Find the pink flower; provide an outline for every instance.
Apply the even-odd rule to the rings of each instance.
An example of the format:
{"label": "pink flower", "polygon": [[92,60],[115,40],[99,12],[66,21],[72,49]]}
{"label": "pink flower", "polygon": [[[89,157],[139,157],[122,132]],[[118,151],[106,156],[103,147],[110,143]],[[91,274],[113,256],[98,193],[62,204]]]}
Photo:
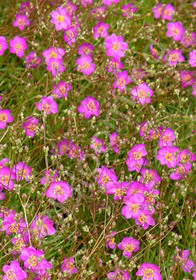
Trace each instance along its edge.
{"label": "pink flower", "polygon": [[106,51],[107,56],[111,56],[118,59],[118,58],[123,57],[125,56],[124,51],[127,50],[128,46],[128,44],[124,42],[123,43],[123,38],[122,36],[118,36],[117,38],[116,34],[113,33],[111,36],[106,37],[105,41],[105,45]]}
{"label": "pink flower", "polygon": [[53,90],[52,92],[55,96],[56,98],[60,98],[62,97],[67,98],[68,96],[68,91],[70,91],[72,87],[69,83],[64,83],[66,82],[62,81],[60,82],[56,85],[53,86]]}
{"label": "pink flower", "polygon": [[109,247],[111,249],[115,249],[116,245],[115,242],[115,238],[113,237],[117,234],[115,233],[117,232],[113,231],[107,236],[105,247],[106,245],[107,250]]}
{"label": "pink flower", "polygon": [[189,254],[189,250],[179,250],[178,246],[177,248],[176,246],[174,261],[180,263],[183,271],[190,273],[191,273],[192,268],[195,266],[194,262],[189,259],[188,260]]}
{"label": "pink flower", "polygon": [[183,27],[181,22],[170,22],[172,23],[167,23],[167,29],[168,29],[166,33],[167,36],[169,37],[173,37],[174,40],[177,41],[181,40],[182,37],[185,32],[184,28]]}
{"label": "pink flower", "polygon": [[25,60],[27,64],[27,69],[32,68],[36,68],[38,65],[39,64],[42,62],[42,59],[36,55],[36,53],[31,51],[25,58]]}
{"label": "pink flower", "polygon": [[72,141],[69,146],[68,155],[68,157],[72,159],[76,158],[80,161],[83,160],[84,156],[84,152],[82,150],[80,146],[76,146]]}
{"label": "pink flower", "polygon": [[27,46],[25,38],[17,36],[15,36],[14,39],[9,41],[9,44],[11,48],[10,49],[10,53],[17,53],[15,54],[19,57],[23,57],[24,55],[24,51],[27,49],[28,45]]}
{"label": "pink flower", "polygon": [[56,144],[57,149],[58,153],[60,156],[64,155],[68,155],[66,154],[68,153],[71,142],[67,139],[62,139],[61,141]]}
{"label": "pink flower", "polygon": [[117,3],[121,0],[101,0],[104,2],[102,3],[106,5],[109,6],[113,3]]}
{"label": "pink flower", "polygon": [[171,21],[172,20],[172,16],[174,12],[175,11],[173,6],[170,4],[166,4],[164,8],[162,10],[162,14],[161,12],[162,19]]}
{"label": "pink flower", "polygon": [[162,147],[162,149],[158,150],[158,155],[157,153],[156,159],[159,160],[161,165],[165,165],[165,163],[168,167],[169,168],[175,168],[177,164],[177,153],[180,151],[179,148],[175,147],[165,146],[167,147]]}
{"label": "pink flower", "polygon": [[140,214],[140,210],[142,210],[145,199],[142,193],[137,193],[130,196],[125,196],[124,199],[125,207],[124,205],[121,211],[122,215],[124,215],[126,219],[128,219],[133,218],[133,219],[137,218]]}
{"label": "pink flower", "polygon": [[132,252],[137,252],[139,249],[139,241],[131,237],[127,237],[123,238],[121,242],[118,244],[118,248],[122,250],[123,250],[123,254],[126,258],[130,258],[132,256]]}
{"label": "pink flower", "polygon": [[104,143],[102,139],[99,139],[95,137],[92,137],[92,145],[91,143],[90,148],[94,149],[94,150],[96,154],[100,154],[101,152],[105,152],[106,150],[105,145],[104,147]]}
{"label": "pink flower", "polygon": [[61,270],[66,273],[70,276],[75,273],[77,273],[77,269],[74,266],[74,259],[73,257],[67,258],[65,257],[63,261],[63,264],[61,266]]}
{"label": "pink flower", "polygon": [[20,14],[16,14],[15,17],[15,21],[14,19],[13,25],[14,27],[18,27],[21,31],[23,30],[25,26],[29,26],[30,25],[30,21],[28,20],[26,15],[25,14],[21,15]]}
{"label": "pink flower", "polygon": [[91,0],[80,0],[82,5],[84,6],[82,7],[86,7],[88,3],[89,4],[92,4],[94,2]]}
{"label": "pink flower", "polygon": [[176,137],[175,138],[174,132],[169,128],[165,128],[167,129],[160,130],[159,136],[159,140],[158,144],[159,148],[166,146],[172,146],[172,141],[174,141]]}
{"label": "pink flower", "polygon": [[161,17],[162,13],[162,11],[163,7],[161,6],[163,6],[162,3],[159,3],[156,5],[157,6],[152,8],[152,12],[154,13],[154,17],[157,19]]}
{"label": "pink flower", "polygon": [[4,36],[0,36],[0,56],[2,56],[4,52],[8,47],[8,44],[6,42],[6,38]]}
{"label": "pink flower", "polygon": [[13,116],[12,118],[10,110],[6,109],[1,110],[0,108],[0,129],[4,129],[5,128],[7,123],[9,123],[13,122]]}
{"label": "pink flower", "polygon": [[180,73],[180,80],[182,84],[182,87],[192,86],[193,85],[195,81],[194,80],[193,75],[191,71],[182,70]]}
{"label": "pink flower", "polygon": [[57,60],[62,59],[63,55],[64,57],[65,51],[61,48],[50,47],[48,50],[44,50],[42,53],[42,54],[45,59],[46,64],[48,64],[50,61],[50,59],[55,59]]}
{"label": "pink flower", "polygon": [[194,162],[196,159],[196,155],[192,153],[190,153],[188,149],[183,149],[185,150],[180,151],[177,157],[177,162],[178,164],[182,164],[184,166],[188,168],[191,168],[192,166],[191,162]]}
{"label": "pink flower", "polygon": [[99,114],[99,102],[97,100],[90,96],[87,96],[87,98],[82,100],[81,103],[82,104],[78,107],[78,111],[79,113],[83,113],[85,118],[88,119],[92,116],[94,116],[95,114],[96,118]]}
{"label": "pink flower", "polygon": [[4,218],[3,222],[3,226],[1,230],[2,231],[6,231],[6,235],[9,235],[13,233],[16,234],[22,234],[22,233],[25,227],[26,229],[26,224],[23,219],[18,216],[18,214],[17,213],[17,217],[15,213],[10,213]]}
{"label": "pink flower", "polygon": [[140,179],[140,182],[144,184],[145,184],[145,185],[148,189],[152,189],[155,185],[156,183],[161,182],[161,178],[158,175],[156,171],[157,170],[153,170],[143,169],[141,171],[141,175],[142,175]]}
{"label": "pink flower", "polygon": [[112,147],[114,152],[120,154],[120,152],[118,148],[120,147],[120,140],[116,132],[112,132],[114,133],[110,134],[109,139],[110,137],[110,144]]}
{"label": "pink flower", "polygon": [[162,279],[161,275],[159,271],[160,271],[160,268],[154,264],[147,263],[143,263],[142,265],[141,263],[140,269],[136,272],[136,276],[143,276],[142,280],[162,280]]}
{"label": "pink flower", "polygon": [[114,196],[114,201],[120,200],[124,195],[125,194],[127,189],[129,185],[129,183],[127,182],[122,182],[122,183],[115,181],[111,181],[107,183],[105,187],[106,191],[105,193],[108,194],[113,194]]}
{"label": "pink flower", "polygon": [[15,260],[11,262],[10,265],[4,265],[3,268],[3,272],[6,274],[3,276],[3,280],[12,280],[10,279],[17,280],[22,280],[27,278],[27,274],[20,266],[19,262]]}
{"label": "pink flower", "polygon": [[68,27],[64,32],[63,38],[66,43],[68,43],[69,47],[70,46],[74,43],[76,42],[76,38],[78,34],[77,33],[77,27],[75,25],[71,25],[73,26]]}
{"label": "pink flower", "polygon": [[23,237],[13,238],[11,240],[12,244],[14,244],[13,253],[13,255],[17,255],[18,253],[20,254],[22,250],[22,248],[27,246],[27,241],[24,236]]}
{"label": "pink flower", "polygon": [[152,54],[154,58],[159,59],[158,52],[159,51],[152,46],[154,45],[150,45],[150,49],[149,47],[150,51],[151,55]]}
{"label": "pink flower", "polygon": [[93,27],[93,37],[96,39],[100,37],[104,38],[108,36],[108,34],[107,30],[110,26],[109,25],[104,23],[104,22],[101,21],[97,23],[96,26]]}
{"label": "pink flower", "polygon": [[24,13],[28,15],[29,16],[31,12],[32,9],[31,8],[29,1],[26,2],[22,3],[21,3],[19,12],[22,13]]}
{"label": "pink flower", "polygon": [[143,105],[147,104],[151,102],[151,97],[153,94],[153,90],[144,82],[140,84],[132,89],[131,93],[133,97],[133,100],[137,101],[135,102],[137,103],[141,103],[139,104]]}
{"label": "pink flower", "polygon": [[126,163],[129,171],[133,171],[135,170],[139,173],[142,167],[145,163],[145,159],[142,157],[147,155],[147,151],[145,149],[145,145],[143,144],[136,144],[138,145],[134,145],[134,147],[129,151],[128,156]]}
{"label": "pink flower", "polygon": [[179,165],[175,170],[175,171],[171,173],[169,177],[173,180],[180,180],[184,178],[184,176],[188,175],[188,173],[191,168],[190,166],[185,166],[181,164],[179,164]]}
{"label": "pink flower", "polygon": [[55,29],[58,31],[64,29],[66,29],[71,23],[71,19],[66,9],[67,8],[58,7],[57,11],[52,11],[51,14],[52,19],[49,21],[54,24],[55,24]]}
{"label": "pink flower", "polygon": [[81,44],[83,45],[77,47],[78,51],[78,55],[79,54],[83,56],[83,55],[86,56],[90,56],[88,55],[92,56],[92,52],[94,48],[93,45],[85,43]]}
{"label": "pink flower", "polygon": [[24,179],[28,182],[30,182],[29,178],[31,175],[31,168],[27,165],[26,165],[21,161],[19,161],[19,163],[13,166],[12,171],[12,175],[14,179],[18,182],[19,182],[23,179]]}
{"label": "pink flower", "polygon": [[25,131],[27,136],[31,137],[32,138],[33,138],[36,132],[36,128],[39,122],[39,120],[31,116],[29,116],[23,124],[23,128]]}
{"label": "pink flower", "polygon": [[132,3],[128,3],[130,4],[124,5],[122,7],[122,16],[131,18],[133,17],[133,13],[137,11],[137,9]]}
{"label": "pink flower", "polygon": [[47,215],[44,216],[40,218],[38,215],[32,223],[30,228],[35,231],[37,237],[37,234],[41,240],[42,239],[48,235],[54,235],[55,233],[55,228],[53,226],[53,221],[49,219]]}
{"label": "pink flower", "polygon": [[193,85],[192,89],[193,91],[192,90],[192,95],[194,95],[196,99],[196,85]]}
{"label": "pink flower", "polygon": [[92,63],[92,57],[90,56],[83,55],[79,58],[77,58],[76,63],[77,61],[77,65],[76,69],[86,75],[89,75],[95,71],[95,65],[96,64]]}
{"label": "pink flower", "polygon": [[59,72],[63,72],[65,69],[65,68],[62,64],[63,60],[62,62],[62,59],[59,59],[51,58],[47,65],[46,69],[48,70],[46,71],[51,71],[53,77],[57,77],[56,76]]}
{"label": "pink flower", "polygon": [[119,70],[123,68],[123,64],[124,63],[120,62],[120,59],[112,58],[110,60],[109,58],[108,66],[107,64],[106,68],[109,73],[113,71],[114,75],[116,75],[118,71]]}
{"label": "pink flower", "polygon": [[4,167],[0,169],[0,187],[2,187],[10,191],[11,190],[13,189],[14,185],[13,180],[12,182],[13,176],[10,169],[8,167]]}
{"label": "pink flower", "polygon": [[137,217],[135,218],[135,222],[137,225],[141,225],[143,229],[148,229],[150,224],[151,225],[153,226],[155,225],[155,221],[154,220],[150,215],[148,208],[147,207],[142,210],[139,210],[138,213]]}
{"label": "pink flower", "polygon": [[117,181],[117,176],[116,176],[114,171],[113,169],[109,169],[106,167],[102,165],[100,169],[99,167],[97,170],[99,174],[98,182],[99,186],[104,187],[106,187],[108,182],[115,181]]}
{"label": "pink flower", "polygon": [[181,62],[185,61],[185,59],[183,55],[182,54],[182,50],[170,50],[172,51],[168,51],[166,55],[164,56],[163,60],[165,63],[168,59],[169,63],[170,64],[168,65],[173,66],[177,65],[177,62]]}
{"label": "pink flower", "polygon": [[40,184],[44,185],[53,182],[51,181],[56,181],[56,180],[58,177],[58,171],[56,170],[52,171],[54,170],[49,169],[49,171],[47,170],[44,171],[44,174],[45,176],[41,178],[40,183]]}
{"label": "pink flower", "polygon": [[194,52],[190,52],[189,55],[189,61],[188,61],[191,66],[192,67],[196,67],[196,49],[194,50],[192,51]]}
{"label": "pink flower", "polygon": [[117,88],[119,89],[121,93],[125,90],[123,89],[126,89],[126,85],[130,83],[130,79],[127,76],[127,71],[123,71],[119,73],[118,74],[117,78],[114,82],[114,85],[112,86],[116,89]]}
{"label": "pink flower", "polygon": [[40,102],[36,103],[36,107],[39,111],[43,111],[46,112],[47,115],[51,114],[49,113],[56,114],[58,111],[57,103],[52,100],[54,99],[50,96],[48,97],[42,97]]}
{"label": "pink flower", "polygon": [[22,248],[22,252],[20,256],[20,258],[23,262],[24,260],[24,268],[29,268],[30,271],[33,272],[35,271],[37,267],[39,262],[39,258],[44,255],[44,252],[40,250],[36,250],[34,247],[30,246],[31,247],[24,247]]}
{"label": "pink flower", "polygon": [[192,32],[187,35],[185,34],[182,38],[180,42],[185,48],[189,47],[190,46],[194,46],[196,41],[196,33],[194,32]]}
{"label": "pink flower", "polygon": [[116,268],[114,268],[114,272],[111,272],[107,274],[108,279],[111,280],[115,280],[113,279],[119,280],[117,279],[121,280],[119,279],[124,280],[130,280],[130,277],[127,271],[123,270],[120,270]]}
{"label": "pink flower", "polygon": [[47,197],[51,197],[58,200],[58,201],[62,203],[72,195],[72,191],[71,188],[68,183],[67,183],[63,181],[59,181],[55,182],[55,181],[51,183],[50,184],[50,185],[48,189],[47,189],[45,194]]}

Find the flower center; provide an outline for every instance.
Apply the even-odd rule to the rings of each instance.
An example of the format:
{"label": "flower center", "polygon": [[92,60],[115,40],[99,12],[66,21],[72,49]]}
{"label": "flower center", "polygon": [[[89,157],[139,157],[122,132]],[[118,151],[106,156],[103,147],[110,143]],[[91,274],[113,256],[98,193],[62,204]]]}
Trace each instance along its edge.
{"label": "flower center", "polygon": [[115,52],[116,51],[120,50],[120,43],[119,42],[115,42],[112,44],[112,48]]}
{"label": "flower center", "polygon": [[138,97],[141,98],[145,98],[146,96],[146,92],[143,90],[139,89],[138,92]]}
{"label": "flower center", "polygon": [[177,36],[179,33],[179,29],[177,28],[173,28],[172,30],[172,34],[175,36]]}
{"label": "flower center", "polygon": [[137,160],[141,159],[142,155],[142,153],[140,152],[134,152],[133,155],[133,159],[135,160]]}
{"label": "flower center", "polygon": [[125,190],[121,188],[117,188],[119,189],[115,190],[115,194],[114,195],[118,197],[120,197],[124,195],[125,194]]}
{"label": "flower center", "polygon": [[87,70],[90,66],[91,65],[87,62],[86,62],[82,64],[82,69],[83,69]]}
{"label": "flower center", "polygon": [[87,106],[89,110],[90,111],[94,111],[96,109],[95,105],[93,101],[89,101],[87,105]]}
{"label": "flower center", "polygon": [[0,115],[0,121],[2,122],[6,122],[7,118],[6,114],[2,113]]}
{"label": "flower center", "polygon": [[9,177],[7,175],[3,175],[2,177],[1,175],[1,181],[3,185],[7,185],[9,181]]}
{"label": "flower center", "polygon": [[110,181],[110,179],[108,175],[103,175],[101,179],[101,180],[103,183],[104,184],[105,184]]}
{"label": "flower center", "polygon": [[19,19],[18,21],[18,25],[24,25],[24,20],[23,19]]}
{"label": "flower center", "polygon": [[57,58],[57,53],[53,51],[52,51],[49,56],[51,58]]}
{"label": "flower center", "polygon": [[57,196],[61,196],[63,193],[62,187],[58,185],[56,186],[55,187],[53,191],[56,195],[57,193]]}
{"label": "flower center", "polygon": [[170,162],[172,159],[172,153],[167,152],[165,156],[165,159]]}
{"label": "flower center", "polygon": [[62,23],[64,20],[64,16],[60,15],[59,14],[56,18],[56,20],[60,23]]}
{"label": "flower center", "polygon": [[188,82],[191,78],[191,76],[187,74],[188,75],[185,75],[183,79],[184,79],[185,82]]}
{"label": "flower center", "polygon": [[27,128],[29,130],[33,132],[35,131],[36,125],[32,123],[30,123]]}
{"label": "flower center", "polygon": [[151,278],[155,275],[154,274],[153,270],[149,268],[150,269],[144,269],[143,273],[143,277],[144,276],[147,278]]}
{"label": "flower center", "polygon": [[169,142],[170,140],[170,136],[168,135],[164,135],[162,138],[163,141],[165,142]]}
{"label": "flower center", "polygon": [[7,280],[16,280],[17,278],[16,279],[16,274],[14,273],[12,269],[11,269],[6,272],[6,276]]}
{"label": "flower center", "polygon": [[130,211],[136,213],[137,213],[137,212],[139,209],[139,204],[131,204],[131,206],[129,208]]}
{"label": "flower center", "polygon": [[110,237],[108,241],[108,244],[111,245],[115,242],[115,238],[114,237]]}
{"label": "flower center", "polygon": [[120,87],[124,87],[125,83],[125,81],[122,77],[122,79],[118,79],[117,81],[117,85]]}
{"label": "flower center", "polygon": [[43,111],[50,112],[50,105],[47,103],[43,104],[42,105],[42,109]]}
{"label": "flower center", "polygon": [[171,55],[170,58],[171,61],[176,61],[180,58],[179,57],[177,53],[175,53]]}
{"label": "flower center", "polygon": [[147,219],[145,215],[143,214],[142,213],[138,219],[141,223],[143,225],[145,222],[146,224]]}
{"label": "flower center", "polygon": [[16,52],[19,52],[23,49],[21,44],[19,43],[17,43],[14,48]]}
{"label": "flower center", "polygon": [[158,57],[158,50],[154,48],[153,47],[153,51]]}
{"label": "flower center", "polygon": [[27,263],[28,263],[30,267],[34,267],[35,268],[37,266],[38,260],[36,256],[32,255],[28,258]]}
{"label": "flower center", "polygon": [[105,30],[104,26],[100,26],[97,31],[99,34],[102,34]]}
{"label": "flower center", "polygon": [[127,244],[125,247],[125,251],[130,252],[132,252],[134,249],[132,244]]}
{"label": "flower center", "polygon": [[16,232],[18,232],[19,228],[19,225],[16,223],[12,223],[9,227],[9,231],[13,233]]}

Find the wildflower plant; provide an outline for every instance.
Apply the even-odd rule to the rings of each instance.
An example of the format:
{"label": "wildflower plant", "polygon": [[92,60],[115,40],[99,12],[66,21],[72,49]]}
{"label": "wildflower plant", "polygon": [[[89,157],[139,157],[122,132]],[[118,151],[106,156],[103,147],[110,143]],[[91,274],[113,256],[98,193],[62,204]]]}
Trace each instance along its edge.
{"label": "wildflower plant", "polygon": [[0,207],[0,278],[9,280],[78,279],[141,279],[145,280],[178,279],[196,279],[195,235],[196,231],[195,215],[196,192],[195,186],[196,146],[196,119],[195,115],[196,79],[196,44],[195,1],[147,1],[99,0],[58,1],[49,0],[45,1],[20,1],[2,2],[0,12]]}

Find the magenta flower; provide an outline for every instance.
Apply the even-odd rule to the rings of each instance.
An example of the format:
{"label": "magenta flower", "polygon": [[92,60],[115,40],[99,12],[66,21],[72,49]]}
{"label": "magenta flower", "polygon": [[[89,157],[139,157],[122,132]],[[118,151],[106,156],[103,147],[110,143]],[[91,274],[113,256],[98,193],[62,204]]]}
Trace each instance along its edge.
{"label": "magenta flower", "polygon": [[147,155],[147,151],[145,149],[145,145],[143,144],[136,144],[138,145],[134,145],[134,147],[129,151],[127,160],[126,161],[127,166],[129,171],[133,171],[135,170],[139,173],[142,167],[145,163],[145,159],[142,157]]}
{"label": "magenta flower", "polygon": [[114,82],[113,88],[115,88],[116,90],[116,88],[120,90],[121,94],[124,90],[125,88],[126,90],[126,85],[130,83],[130,79],[127,76],[127,71],[123,71],[119,73],[118,72],[117,78]]}
{"label": "magenta flower", "polygon": [[3,272],[6,274],[3,276],[3,280],[22,280],[27,278],[27,274],[20,266],[19,262],[15,260],[11,262],[10,265],[4,265],[3,268]]}
{"label": "magenta flower", "polygon": [[64,71],[65,69],[65,68],[62,63],[63,62],[62,59],[59,59],[51,58],[47,65],[46,70],[51,72],[52,76],[55,77],[56,77],[57,74]]}
{"label": "magenta flower", "polygon": [[61,266],[61,270],[70,276],[75,273],[77,273],[77,269],[74,266],[74,259],[73,257],[67,258],[65,257],[63,261],[63,264]]}
{"label": "magenta flower", "polygon": [[144,82],[140,84],[132,89],[131,93],[133,97],[133,100],[137,101],[135,102],[137,103],[141,103],[139,104],[143,105],[147,104],[151,102],[151,97],[153,94],[153,90]]}
{"label": "magenta flower", "polygon": [[122,7],[122,16],[131,18],[133,17],[133,13],[137,11],[137,9],[132,3],[128,3],[130,4],[124,5]]}
{"label": "magenta flower", "polygon": [[182,70],[180,73],[180,80],[183,88],[184,87],[191,86],[193,85],[195,81],[194,80],[193,75],[191,71]]}
{"label": "magenta flower", "polygon": [[128,197],[138,193],[138,194],[142,194],[142,196],[147,189],[144,184],[141,184],[141,183],[137,181],[133,181],[128,188],[126,192],[127,197],[125,198],[124,201],[126,201],[126,198],[128,198]]}
{"label": "magenta flower", "polygon": [[196,49],[194,50],[192,51],[194,52],[190,52],[189,55],[189,61],[188,61],[191,66],[192,67],[196,67]]}
{"label": "magenta flower", "polygon": [[155,221],[154,220],[150,215],[148,208],[147,207],[142,210],[138,211],[138,214],[136,218],[135,217],[135,222],[137,225],[141,225],[145,230],[149,228],[149,224],[150,225],[154,226],[155,225]]}
{"label": "magenta flower", "polygon": [[166,33],[167,36],[169,37],[173,37],[173,40],[178,41],[180,41],[182,37],[185,32],[184,28],[183,27],[181,22],[170,22],[172,23],[167,23],[167,29],[168,29]]}
{"label": "magenta flower", "polygon": [[16,14],[15,17],[15,21],[14,19],[13,25],[14,27],[18,27],[21,31],[23,30],[25,26],[29,26],[30,25],[30,21],[28,20],[26,15],[25,14],[21,15],[20,14]]}
{"label": "magenta flower", "polygon": [[136,276],[141,276],[143,277],[142,280],[162,280],[162,278],[160,272],[160,268],[154,264],[146,263],[144,263],[140,265],[140,269],[136,272]]}
{"label": "magenta flower", "polygon": [[6,38],[4,36],[0,36],[0,56],[2,56],[4,52],[8,47],[8,45],[6,41]]}
{"label": "magenta flower", "polygon": [[193,91],[192,90],[192,95],[195,96],[196,99],[196,85],[193,85],[192,89]]}
{"label": "magenta flower", "polygon": [[58,201],[62,203],[72,195],[72,191],[70,186],[69,185],[69,184],[64,181],[56,181],[58,182],[52,181],[54,182],[50,183],[49,187],[46,191],[45,195],[47,196],[45,197],[51,197],[58,200]]}
{"label": "magenta flower", "polygon": [[13,122],[13,116],[12,118],[10,110],[6,109],[2,109],[4,110],[0,110],[0,129],[4,129],[5,128],[7,123],[9,123]]}
{"label": "magenta flower", "polygon": [[80,1],[84,8],[85,7],[86,9],[87,4],[92,4],[94,2],[91,0],[80,0]]}
{"label": "magenta flower", "polygon": [[49,169],[49,171],[47,170],[44,171],[44,174],[45,176],[41,178],[40,183],[40,184],[44,185],[53,182],[51,181],[56,181],[56,180],[58,177],[58,171],[56,170],[52,171],[54,170]]}
{"label": "magenta flower", "polygon": [[72,159],[77,158],[80,162],[84,157],[84,153],[81,148],[80,146],[77,146],[72,142],[71,141],[68,152],[68,157]]}
{"label": "magenta flower", "polygon": [[73,4],[69,1],[68,1],[65,7],[65,9],[66,9],[68,14],[72,17],[74,11],[76,11],[77,7],[78,6]]}
{"label": "magenta flower", "polygon": [[171,173],[169,177],[173,180],[180,180],[184,178],[184,176],[188,175],[189,171],[192,168],[189,166],[185,166],[181,164],[179,164],[179,165],[175,170],[175,171]]}
{"label": "magenta flower", "polygon": [[66,154],[68,153],[71,142],[67,139],[62,139],[61,141],[56,144],[57,149],[58,153],[60,156],[64,155],[68,155]]}
{"label": "magenta flower", "polygon": [[169,64],[171,67],[177,65],[177,62],[181,62],[185,61],[185,59],[183,55],[182,54],[182,50],[170,50],[172,51],[168,51],[166,55],[164,56],[163,60],[165,63],[168,59]]}
{"label": "magenta flower", "polygon": [[176,247],[174,260],[175,262],[179,262],[181,264],[182,270],[186,272],[191,273],[192,268],[195,266],[194,262],[189,259],[188,260],[189,254],[189,250],[180,250],[178,249],[180,248]]}
{"label": "magenta flower", "polygon": [[196,155],[192,153],[190,153],[188,149],[183,149],[185,150],[180,151],[177,157],[177,163],[180,165],[181,164],[186,167],[189,168],[193,167],[192,166],[191,162],[194,162],[196,159]]}
{"label": "magenta flower", "polygon": [[0,160],[0,170],[7,165],[5,164],[9,162],[9,159],[7,158],[2,158],[4,159]]}
{"label": "magenta flower", "polygon": [[37,267],[39,262],[39,258],[44,255],[44,252],[40,250],[36,250],[34,247],[30,246],[30,247],[27,248],[27,247],[22,248],[22,254],[21,252],[20,258],[23,262],[24,260],[24,266],[25,268],[29,268],[30,271],[33,272],[35,271]]}
{"label": "magenta flower", "polygon": [[78,108],[78,112],[81,113],[83,113],[85,118],[88,119],[92,116],[95,115],[97,117],[99,114],[99,102],[97,100],[90,96],[87,96],[87,98],[82,100],[81,103],[81,104]]}
{"label": "magenta flower", "polygon": [[25,62],[27,63],[27,69],[32,68],[36,68],[38,65],[39,64],[42,62],[42,59],[36,55],[36,53],[31,51],[25,58]]}
{"label": "magenta flower", "polygon": [[106,192],[104,193],[109,194],[115,195],[114,196],[114,201],[120,200],[124,195],[125,194],[127,189],[129,185],[129,182],[123,182],[121,183],[116,181],[112,181],[107,183],[105,189],[106,187]]}
{"label": "magenta flower", "polygon": [[32,8],[31,10],[30,2],[28,0],[27,2],[21,3],[19,11],[20,13],[24,13],[28,15],[29,16],[31,12]]}
{"label": "magenta flower", "polygon": [[78,55],[79,53],[82,57],[83,55],[86,56],[90,56],[88,55],[92,56],[93,49],[94,49],[93,45],[85,43],[81,44],[83,45],[77,47],[78,51]]}
{"label": "magenta flower", "polygon": [[64,32],[63,38],[66,43],[68,43],[69,47],[70,46],[74,43],[76,42],[76,38],[78,34],[77,32],[77,28],[76,25],[71,25],[73,26],[68,27]]}
{"label": "magenta flower", "polygon": [[10,213],[4,218],[3,223],[2,231],[6,231],[6,235],[9,235],[13,233],[16,234],[21,234],[23,231],[25,227],[26,229],[26,224],[22,218],[21,217],[19,221],[19,217],[16,218],[16,214],[14,213]]}
{"label": "magenta flower", "polygon": [[47,215],[44,216],[40,218],[38,215],[32,223],[30,228],[35,232],[36,236],[38,235],[40,239],[41,239],[47,236],[48,235],[54,235],[55,233],[55,228],[53,226],[53,221],[49,219]]}
{"label": "magenta flower", "polygon": [[76,60],[77,65],[76,69],[86,75],[89,75],[95,71],[95,65],[96,64],[92,63],[92,58],[89,54],[89,56],[83,55],[81,57]]}
{"label": "magenta flower", "polygon": [[64,29],[66,29],[71,23],[71,19],[68,13],[67,12],[66,8],[58,7],[57,11],[52,11],[51,14],[52,19],[49,21],[54,24],[55,24],[55,29],[58,31]]}
{"label": "magenta flower", "polygon": [[2,187],[10,191],[11,190],[13,189],[14,185],[13,181],[11,180],[14,179],[10,169],[8,167],[4,167],[0,169],[0,187]]}
{"label": "magenta flower", "polygon": [[104,187],[106,187],[108,182],[115,181],[117,181],[117,176],[116,176],[114,171],[113,169],[109,169],[106,167],[102,165],[100,169],[99,167],[97,170],[99,174],[98,182],[99,186]]}
{"label": "magenta flower", "polygon": [[156,159],[159,160],[161,165],[165,165],[165,163],[168,167],[169,168],[175,168],[177,164],[177,153],[179,153],[179,148],[175,147],[165,146],[167,147],[162,147],[162,149],[158,150],[158,155],[157,153]]}
{"label": "magenta flower", "polygon": [[127,50],[128,46],[129,45],[125,42],[123,42],[123,38],[122,36],[118,36],[117,38],[116,34],[113,33],[111,36],[106,37],[105,41],[105,45],[106,51],[107,56],[111,56],[118,59],[118,58],[123,57],[125,56],[124,51]]}
{"label": "magenta flower", "polygon": [[95,137],[92,137],[92,145],[91,143],[90,148],[94,149],[94,150],[96,154],[100,154],[101,152],[105,152],[106,150],[105,145],[104,147],[104,143],[102,139],[99,139]]}
{"label": "magenta flower", "polygon": [[161,182],[161,178],[158,175],[156,171],[157,170],[153,170],[143,169],[140,171],[142,176],[141,175],[140,182],[144,184],[145,184],[145,185],[148,189],[152,189],[155,185],[156,183]]}
{"label": "magenta flower", "polygon": [[57,103],[53,101],[53,97],[49,96],[50,97],[42,97],[40,102],[36,103],[36,108],[40,111],[44,111],[48,116],[50,113],[55,114],[59,111],[58,110]]}
{"label": "magenta flower", "polygon": [[12,171],[13,178],[18,182],[19,182],[23,179],[24,179],[28,182],[30,182],[29,178],[31,175],[31,168],[27,165],[23,164],[25,163],[21,161],[19,161],[19,163],[13,166]]}
{"label": "magenta flower", "polygon": [[102,0],[104,5],[110,6],[112,3],[117,3],[121,0]]}
{"label": "magenta flower", "polygon": [[120,140],[116,132],[112,132],[114,133],[110,134],[109,138],[110,140],[110,144],[112,147],[114,152],[120,154],[119,148],[120,146]]}
{"label": "magenta flower", "polygon": [[108,66],[107,64],[106,68],[109,73],[113,71],[114,75],[116,75],[118,71],[119,70],[123,68],[123,63],[119,60],[121,59],[112,58],[110,60],[109,58]]}
{"label": "magenta flower", "polygon": [[127,271],[123,270],[120,270],[116,268],[114,268],[114,272],[111,272],[107,274],[108,279],[111,280],[115,280],[113,279],[119,280],[117,279],[126,280],[130,280],[130,277]]}
{"label": "magenta flower", "polygon": [[159,53],[158,55],[158,50],[153,47],[153,45],[150,45],[149,50],[150,48],[150,53],[152,54],[154,58],[159,59],[159,55],[158,57]]}
{"label": "magenta flower", "polygon": [[176,137],[175,138],[174,132],[169,128],[165,128],[167,129],[160,130],[159,136],[159,140],[158,144],[159,148],[166,146],[172,146],[172,141],[174,141]]}
{"label": "magenta flower", "polygon": [[104,23],[104,22],[101,21],[97,23],[96,26],[93,27],[93,35],[94,39],[96,39],[100,37],[104,38],[108,36],[108,34],[107,30],[110,26],[109,25]]}
{"label": "magenta flower", "polygon": [[184,34],[184,35],[181,40],[180,43],[186,48],[188,48],[190,46],[194,46],[196,41],[196,32],[192,32],[188,34]]}
{"label": "magenta flower", "polygon": [[53,86],[53,90],[52,92],[55,96],[58,99],[62,97],[67,98],[68,96],[68,91],[70,91],[72,87],[69,83],[64,83],[66,82],[62,81],[60,82],[56,85]]}
{"label": "magenta flower", "polygon": [[21,253],[22,249],[22,248],[27,246],[27,241],[24,236],[23,237],[13,238],[11,240],[12,244],[14,244],[13,253],[13,255],[16,255]]}
{"label": "magenta flower", "polygon": [[124,215],[126,219],[130,219],[131,218],[135,219],[140,215],[145,199],[142,193],[137,193],[130,196],[125,196],[124,199],[125,207],[124,205],[121,211],[122,215]]}
{"label": "magenta flower", "polygon": [[25,38],[17,36],[15,36],[14,39],[9,41],[9,44],[11,48],[10,49],[10,53],[17,53],[15,54],[19,57],[23,57],[24,55],[24,51],[27,49],[28,45],[27,46]]}
{"label": "magenta flower", "polygon": [[115,230],[114,232],[113,230],[107,237],[105,245],[107,249],[110,248],[111,249],[115,249],[116,245],[115,242],[115,238],[114,238],[116,234]]}
{"label": "magenta flower", "polygon": [[163,8],[162,5],[163,7],[162,3],[159,3],[156,5],[157,6],[152,8],[152,12],[154,13],[154,17],[157,19],[161,17]]}
{"label": "magenta flower", "polygon": [[50,263],[44,258],[43,260],[42,258],[35,269],[35,273],[42,276],[46,274],[46,270],[50,269],[52,268],[52,264]]}
{"label": "magenta flower", "polygon": [[31,116],[29,116],[23,124],[23,128],[25,131],[27,136],[31,137],[32,138],[33,138],[36,132],[36,128],[39,122],[39,120]]}
{"label": "magenta flower", "polygon": [[162,10],[162,11],[161,15],[162,19],[171,21],[172,20],[172,16],[174,12],[175,11],[173,6],[170,4],[166,4]]}
{"label": "magenta flower", "polygon": [[123,238],[121,242],[118,244],[118,248],[122,250],[123,250],[123,254],[126,258],[130,258],[132,256],[132,252],[137,252],[139,249],[139,241],[131,237],[127,237]]}
{"label": "magenta flower", "polygon": [[65,51],[61,48],[50,47],[49,49],[42,52],[42,54],[45,59],[45,63],[48,64],[50,61],[50,59],[54,59],[58,60],[62,59],[63,55],[64,57]]}

